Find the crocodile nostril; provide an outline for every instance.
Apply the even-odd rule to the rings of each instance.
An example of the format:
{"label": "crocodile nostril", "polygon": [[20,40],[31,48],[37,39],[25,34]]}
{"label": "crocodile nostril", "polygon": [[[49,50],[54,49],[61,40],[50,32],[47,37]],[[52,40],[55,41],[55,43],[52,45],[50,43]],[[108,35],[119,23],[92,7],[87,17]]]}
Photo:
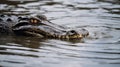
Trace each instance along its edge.
{"label": "crocodile nostril", "polygon": [[76,34],[77,32],[75,30],[71,30],[70,32]]}
{"label": "crocodile nostril", "polygon": [[76,33],[76,31],[74,30],[69,31],[72,33]]}
{"label": "crocodile nostril", "polygon": [[69,35],[73,35],[78,33],[74,30],[71,30],[66,33]]}

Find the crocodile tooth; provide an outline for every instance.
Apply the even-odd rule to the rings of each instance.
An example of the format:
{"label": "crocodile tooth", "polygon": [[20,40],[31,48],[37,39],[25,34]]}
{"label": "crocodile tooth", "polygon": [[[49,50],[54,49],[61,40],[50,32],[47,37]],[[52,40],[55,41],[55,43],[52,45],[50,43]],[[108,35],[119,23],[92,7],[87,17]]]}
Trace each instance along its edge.
{"label": "crocodile tooth", "polygon": [[73,36],[73,38],[77,38],[77,36]]}
{"label": "crocodile tooth", "polygon": [[58,36],[59,40],[61,37],[59,34]]}
{"label": "crocodile tooth", "polygon": [[80,38],[80,35],[77,35],[77,38]]}
{"label": "crocodile tooth", "polygon": [[79,36],[78,34],[76,38],[79,38]]}
{"label": "crocodile tooth", "polygon": [[64,37],[67,39],[69,39],[69,36],[67,35]]}
{"label": "crocodile tooth", "polygon": [[63,39],[66,38],[64,35],[62,37]]}
{"label": "crocodile tooth", "polygon": [[82,35],[79,35],[79,37],[82,37]]}
{"label": "crocodile tooth", "polygon": [[78,38],[81,38],[81,35],[78,35]]}

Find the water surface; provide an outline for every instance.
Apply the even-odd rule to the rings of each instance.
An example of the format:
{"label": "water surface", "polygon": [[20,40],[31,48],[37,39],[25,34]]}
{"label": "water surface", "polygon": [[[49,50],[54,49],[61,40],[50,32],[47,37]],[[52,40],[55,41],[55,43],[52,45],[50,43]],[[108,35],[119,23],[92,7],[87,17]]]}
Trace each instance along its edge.
{"label": "water surface", "polygon": [[67,40],[47,39],[42,39],[31,37],[4,36],[0,36],[0,66],[5,67],[119,67],[120,65],[120,1],[118,0],[3,0],[1,1],[0,2],[0,13],[5,14],[31,15],[36,14],[41,14],[46,15],[51,22],[61,25],[69,27],[73,27],[77,29],[81,28],[85,28],[86,29],[90,32],[90,36],[82,40],[73,40],[67,41]]}

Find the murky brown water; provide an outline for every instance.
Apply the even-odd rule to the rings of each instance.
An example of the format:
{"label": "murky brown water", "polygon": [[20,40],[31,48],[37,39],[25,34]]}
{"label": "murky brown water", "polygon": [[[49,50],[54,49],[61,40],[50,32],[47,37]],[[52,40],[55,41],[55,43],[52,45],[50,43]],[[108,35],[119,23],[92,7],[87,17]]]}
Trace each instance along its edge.
{"label": "murky brown water", "polygon": [[0,13],[19,14],[27,14],[31,15],[37,13],[46,15],[51,22],[61,25],[78,28],[83,28],[87,29],[90,33],[90,36],[82,41],[76,40],[72,41],[68,41],[52,39],[41,40],[36,38],[26,37],[6,36],[0,36],[0,67],[120,67],[120,1],[118,0],[25,0],[1,0],[0,3]]}

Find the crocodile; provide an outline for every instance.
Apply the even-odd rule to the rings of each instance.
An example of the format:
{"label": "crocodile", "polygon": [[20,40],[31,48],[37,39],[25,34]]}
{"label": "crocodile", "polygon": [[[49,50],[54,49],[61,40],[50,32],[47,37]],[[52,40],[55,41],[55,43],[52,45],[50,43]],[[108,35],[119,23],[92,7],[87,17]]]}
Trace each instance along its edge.
{"label": "crocodile", "polygon": [[24,16],[12,15],[6,15],[0,14],[0,34],[10,35],[23,36],[30,36],[44,38],[51,38],[66,39],[81,39],[87,37],[89,34],[89,32],[85,29],[82,28],[80,29],[71,28],[60,25],[53,23],[47,19],[48,18],[44,15],[35,15],[33,16],[29,15],[31,16],[26,15],[28,16],[24,15],[26,16],[22,15]]}

